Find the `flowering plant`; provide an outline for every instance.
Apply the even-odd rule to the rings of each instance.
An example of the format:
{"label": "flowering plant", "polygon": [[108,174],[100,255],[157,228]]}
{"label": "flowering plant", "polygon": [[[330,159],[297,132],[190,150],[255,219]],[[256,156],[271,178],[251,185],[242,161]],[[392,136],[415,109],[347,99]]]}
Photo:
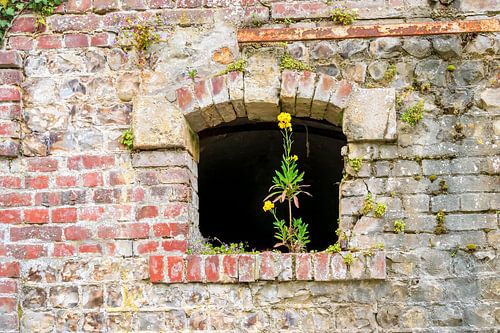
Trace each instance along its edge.
{"label": "flowering plant", "polygon": [[[306,249],[306,245],[310,242],[309,238],[308,225],[303,222],[301,218],[294,218],[292,214],[292,202],[295,207],[299,209],[299,202],[298,195],[302,193],[310,196],[310,194],[302,189],[308,186],[302,184],[304,176],[304,172],[299,172],[297,163],[298,159],[297,155],[292,155],[291,151],[293,142],[292,137],[292,130],[291,115],[282,111],[277,118],[279,127],[283,137],[283,144],[284,152],[282,156],[280,169],[275,171],[275,175],[272,180],[273,185],[269,189],[270,194],[264,199],[263,211],[270,211],[274,218],[275,238],[280,241],[273,246],[276,247],[284,246],[291,252],[302,252]],[[288,225],[284,219],[279,219],[276,214],[275,202],[287,203],[288,207]]]}

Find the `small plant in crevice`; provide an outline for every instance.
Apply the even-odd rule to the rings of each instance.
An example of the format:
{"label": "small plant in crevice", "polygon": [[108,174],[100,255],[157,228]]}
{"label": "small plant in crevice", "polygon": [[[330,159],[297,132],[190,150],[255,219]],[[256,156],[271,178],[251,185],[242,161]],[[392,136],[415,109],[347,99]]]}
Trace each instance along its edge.
{"label": "small plant in crevice", "polygon": [[374,216],[378,218],[381,218],[386,212],[387,208],[386,204],[381,203],[377,203],[377,204],[374,211]]}
{"label": "small plant in crevice", "polygon": [[352,264],[354,260],[354,257],[353,257],[352,253],[348,252],[350,253],[348,253],[343,256],[344,262],[347,266],[353,265]]}
{"label": "small plant in crevice", "polygon": [[384,74],[384,81],[389,83],[390,82],[394,79],[397,73],[397,68],[395,64],[390,64]]}
{"label": "small plant in crevice", "polygon": [[252,27],[258,28],[262,27],[264,23],[261,18],[258,17],[256,13],[252,13],[250,17],[250,20],[249,25]]}
{"label": "small plant in crevice", "polygon": [[336,243],[327,247],[327,249],[325,249],[325,252],[332,254],[336,253],[340,253],[341,251],[341,246],[339,242],[336,242]]}
{"label": "small plant in crevice", "polygon": [[312,67],[296,59],[286,52],[281,58],[280,63],[280,70],[282,71],[285,69],[299,71],[313,71]]}
{"label": "small plant in crevice", "polygon": [[449,187],[444,179],[439,182],[440,190],[443,194],[444,193],[448,192]]}
{"label": "small plant in crevice", "polygon": [[201,250],[201,254],[207,255],[230,254],[257,253],[254,251],[250,251],[246,248],[248,248],[248,244],[242,242],[238,243],[231,243],[227,244],[219,241],[221,245],[217,246],[210,243],[204,243]]}
{"label": "small plant in crevice", "polygon": [[393,225],[393,229],[395,233],[400,234],[398,233],[403,233],[405,229],[405,224],[403,220],[395,220]]}
{"label": "small plant in crevice", "polygon": [[432,182],[433,182],[438,178],[437,175],[433,174],[429,176],[428,179]]}
{"label": "small plant in crevice", "polygon": [[420,89],[419,89],[422,94],[424,94],[430,92],[431,88],[431,84],[428,82],[424,82],[420,84]]}
{"label": "small plant in crevice", "polygon": [[451,64],[447,66],[447,71],[452,72],[454,72],[456,70],[456,66]]}
{"label": "small plant in crevice", "polygon": [[357,173],[360,171],[362,166],[363,162],[361,158],[356,158],[352,159],[348,159],[348,165]]}
{"label": "small plant in crevice", "polygon": [[129,43],[129,47],[133,49],[137,52],[137,65],[141,68],[145,67],[147,53],[153,45],[160,41],[160,34],[156,31],[156,27],[152,24],[148,22],[142,21],[135,21],[129,18],[128,17],[127,22],[128,26],[123,29],[123,35],[128,39]]}
{"label": "small plant in crevice", "polygon": [[131,129],[126,129],[122,134],[120,141],[122,144],[130,150],[134,149],[133,148],[133,142],[134,138],[133,133]]}
{"label": "small plant in crevice", "polygon": [[[302,221],[302,219],[293,217],[292,205],[299,209],[299,194],[311,195],[303,189],[308,186],[302,184],[304,177],[304,172],[300,172],[297,163],[298,159],[297,155],[292,155],[292,147],[293,141],[291,117],[289,113],[282,112],[277,117],[278,123],[283,139],[283,145],[284,151],[281,160],[281,164],[279,169],[275,171],[275,175],[272,180],[272,185],[269,190],[270,194],[264,199],[263,211],[270,211],[274,218],[273,224],[275,231],[275,237],[279,242],[274,245],[275,249],[282,246],[286,248],[291,252],[302,252],[306,250],[306,246],[310,242],[309,237],[308,224]],[[278,218],[275,206],[276,202],[287,204],[288,212],[288,221]]]}
{"label": "small plant in crevice", "polygon": [[383,217],[387,210],[387,205],[383,203],[376,203],[373,198],[372,194],[369,192],[365,198],[363,204],[362,208],[360,210],[360,215],[365,216],[373,212],[374,217],[379,218]]}
{"label": "small plant in crevice", "polygon": [[195,69],[190,69],[192,70],[188,70],[187,73],[188,78],[190,79],[194,82],[198,76],[198,71]]}
{"label": "small plant in crevice", "polygon": [[434,230],[434,234],[439,235],[445,234],[449,232],[448,231],[445,225],[445,214],[443,210],[440,210],[436,215],[436,226]]}
{"label": "small plant in crevice", "polygon": [[465,250],[468,252],[475,252],[477,249],[478,248],[476,244],[472,243],[470,243],[465,246]]}
{"label": "small plant in crevice", "polygon": [[416,104],[408,108],[401,116],[401,120],[406,123],[413,127],[417,125],[423,118],[424,104],[424,100],[418,100],[420,101]]}
{"label": "small plant in crevice", "polygon": [[240,72],[244,72],[246,68],[247,63],[245,60],[241,59],[227,65],[227,67],[216,75],[217,76],[219,76],[227,74],[231,72],[236,72],[234,71]]}
{"label": "small plant in crevice", "polygon": [[287,27],[288,27],[295,22],[295,21],[289,18],[284,18],[283,20],[283,24]]}
{"label": "small plant in crevice", "polygon": [[350,10],[350,9],[344,6],[340,5],[335,8],[331,11],[331,18],[334,23],[339,24],[345,25],[349,25],[353,23],[358,19],[358,16],[357,9]]}

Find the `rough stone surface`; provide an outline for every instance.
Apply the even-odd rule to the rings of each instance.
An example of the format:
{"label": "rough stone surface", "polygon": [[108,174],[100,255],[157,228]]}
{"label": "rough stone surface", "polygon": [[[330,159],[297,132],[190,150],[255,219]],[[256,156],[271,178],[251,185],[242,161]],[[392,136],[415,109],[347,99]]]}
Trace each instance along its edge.
{"label": "rough stone surface", "polygon": [[349,142],[372,141],[393,141],[396,137],[396,116],[394,107],[395,91],[392,89],[359,89],[354,91],[343,117],[343,130]]}
{"label": "rough stone surface", "polygon": [[[67,1],[48,17],[44,32],[35,30],[33,13],[23,12],[5,38],[5,50],[0,52],[0,225],[0,332],[431,332],[496,332],[499,326],[497,253],[499,249],[498,140],[500,135],[498,70],[500,49],[500,34],[490,33],[384,38],[365,38],[265,44],[237,44],[236,32],[244,24],[266,28],[289,26],[307,29],[327,25],[336,4],[327,1],[129,0]],[[201,255],[196,245],[205,242],[199,229],[197,155],[194,144],[198,133],[210,127],[253,123],[247,119],[274,121],[278,111],[296,112],[296,97],[309,128],[343,124],[349,143],[342,149],[346,179],[331,180],[340,197],[339,221],[326,221],[343,236],[340,253],[266,253],[238,255]],[[467,20],[498,16],[499,1],[347,0],[349,8],[357,8],[361,21],[384,24],[394,21],[429,21],[450,15]],[[161,37],[143,56],[126,44],[125,31],[130,22],[153,22]],[[315,79],[298,83],[303,71],[281,71],[278,64],[284,51],[314,69]],[[123,131],[131,127],[144,146],[130,152],[119,142]],[[423,118],[413,126],[403,121],[403,113],[423,99]],[[359,215],[370,192],[375,205],[386,205],[386,214],[377,218],[373,211]],[[229,63],[241,59],[249,62],[245,71],[217,76]],[[384,64],[396,65],[397,75],[391,80],[384,78]],[[404,221],[405,232],[394,231],[395,220]],[[183,134],[186,121],[191,129],[189,142]],[[443,209],[444,225],[437,224],[436,215]],[[223,197],[219,213],[225,213]]]}

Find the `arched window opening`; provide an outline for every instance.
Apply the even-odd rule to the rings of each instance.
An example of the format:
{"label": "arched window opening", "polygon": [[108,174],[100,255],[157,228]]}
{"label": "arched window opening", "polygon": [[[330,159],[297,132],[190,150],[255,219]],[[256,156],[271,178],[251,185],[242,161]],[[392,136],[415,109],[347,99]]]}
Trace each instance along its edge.
{"label": "arched window opening", "polygon": [[[200,232],[213,244],[240,242],[247,243],[250,249],[261,250],[271,250],[276,242],[272,222],[272,216],[262,210],[263,200],[267,195],[274,172],[279,166],[282,153],[282,139],[276,123],[251,123],[238,120],[232,123],[200,132],[199,193]],[[295,209],[294,216],[301,217],[309,226],[311,242],[308,246],[308,250],[323,250],[338,239],[335,233],[338,226],[339,204],[339,184],[342,177],[343,163],[340,148],[346,144],[345,137],[339,129],[327,123],[294,119],[294,138],[293,153],[299,157],[299,168],[305,172],[304,184],[310,185],[309,190],[313,197],[302,196],[300,200],[300,209]],[[281,216],[286,217],[286,211],[278,211]],[[278,205],[281,209],[285,210],[285,205]]]}

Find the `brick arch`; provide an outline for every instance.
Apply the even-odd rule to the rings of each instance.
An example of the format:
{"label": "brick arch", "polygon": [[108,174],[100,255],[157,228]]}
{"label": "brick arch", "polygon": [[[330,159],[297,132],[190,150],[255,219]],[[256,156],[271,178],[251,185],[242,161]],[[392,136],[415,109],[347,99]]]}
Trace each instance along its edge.
{"label": "brick arch", "polygon": [[338,80],[326,74],[303,71],[281,70],[279,64],[279,56],[267,49],[263,49],[245,57],[247,64],[244,72],[233,72],[196,81],[176,89],[171,95],[176,97],[174,101],[169,101],[166,97],[150,96],[140,96],[135,98],[134,102],[132,127],[134,132],[134,146],[138,149],[186,148],[197,158],[197,133],[205,129],[245,117],[253,121],[275,121],[279,111],[290,112],[293,116],[326,121],[341,128],[349,142],[392,141],[396,139],[395,88],[361,88],[345,80]]}

